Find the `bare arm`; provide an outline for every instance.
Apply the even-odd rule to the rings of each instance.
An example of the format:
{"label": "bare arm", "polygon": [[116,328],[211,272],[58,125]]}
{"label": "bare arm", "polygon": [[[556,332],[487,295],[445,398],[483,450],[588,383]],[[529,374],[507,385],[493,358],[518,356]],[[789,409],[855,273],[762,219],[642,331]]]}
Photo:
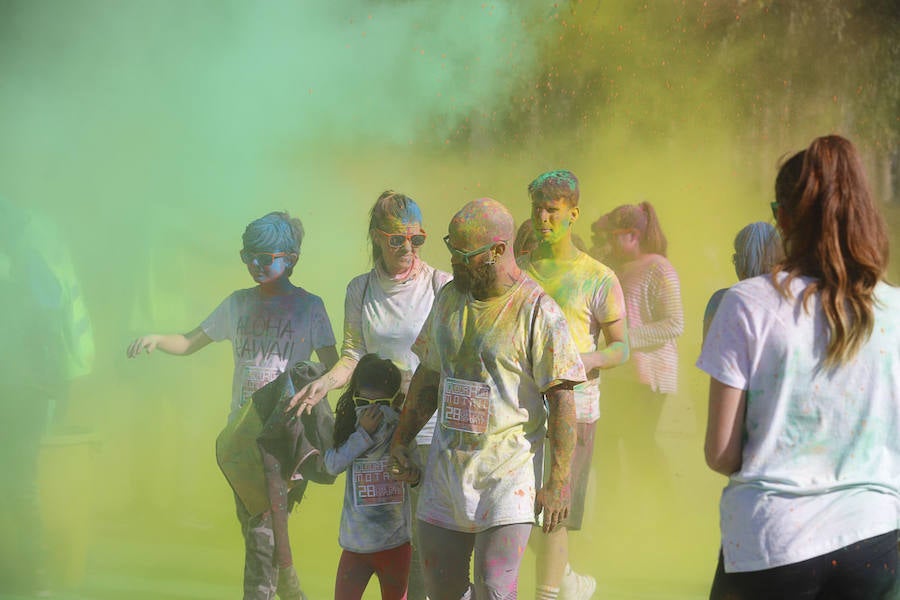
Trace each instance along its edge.
{"label": "bare arm", "polygon": [[347,352],[361,357],[367,352],[362,337],[362,306],[366,277],[353,279],[348,286],[345,298],[344,335],[342,354],[339,358],[333,346],[327,356],[320,353],[322,349],[317,350],[317,356],[328,370],[322,377],[311,382],[302,388],[291,398],[286,407],[287,413],[296,409],[300,415],[304,412],[311,413],[312,409],[332,390],[346,386],[359,360],[348,356]]}
{"label": "bare arm", "polygon": [[576,442],[576,421],[574,399],[571,383],[565,383],[547,390],[546,396],[549,408],[548,431],[550,450],[550,471],[546,482],[537,493],[535,503],[535,513],[544,512],[543,529],[544,533],[550,533],[568,516],[570,497],[569,483],[571,462]]}
{"label": "bare arm", "polygon": [[334,353],[334,361],[330,366],[318,349],[317,356],[320,361],[331,367],[324,375],[303,387],[291,398],[286,407],[285,411],[291,411],[298,406],[301,415],[303,411],[311,412],[313,407],[325,397],[329,391],[346,385],[350,378],[358,362],[357,360],[344,356],[338,359],[333,347],[329,347]]}
{"label": "bare arm", "polygon": [[713,470],[724,475],[728,476],[740,470],[742,463],[742,435],[744,426],[746,391],[728,386],[710,377],[708,418],[705,445],[705,457],[707,465]]}
{"label": "bare arm", "polygon": [[400,474],[395,474],[393,478],[414,483],[419,478],[416,469],[411,469],[412,463],[408,453],[409,444],[414,440],[416,435],[429,420],[437,408],[440,379],[440,373],[419,365],[412,378],[406,400],[400,415],[399,422],[392,438],[390,453],[400,468]]}
{"label": "bare arm", "polygon": [[163,352],[174,355],[189,355],[203,348],[213,341],[199,326],[187,334],[149,334],[139,337],[130,344],[126,351],[127,357],[132,358],[137,356],[144,352],[150,354],[157,348]]}
{"label": "bare arm", "polygon": [[630,355],[630,348],[626,323],[624,319],[611,322],[601,325],[601,330],[607,346],[601,350],[581,354],[582,361],[586,372],[590,372],[596,369],[608,369],[625,363]]}

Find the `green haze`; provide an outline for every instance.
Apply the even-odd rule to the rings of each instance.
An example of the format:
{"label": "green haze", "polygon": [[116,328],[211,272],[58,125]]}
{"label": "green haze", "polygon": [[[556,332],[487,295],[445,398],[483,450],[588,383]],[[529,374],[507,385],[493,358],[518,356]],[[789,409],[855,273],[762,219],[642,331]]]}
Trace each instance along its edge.
{"label": "green haze", "polygon": [[[385,188],[404,191],[421,203],[429,239],[422,252],[428,262],[449,271],[449,258],[440,241],[451,215],[468,200],[487,195],[506,203],[520,221],[529,215],[526,185],[540,172],[563,167],[578,174],[582,191],[580,235],[588,240],[590,222],[620,204],[649,200],[655,205],[669,240],[670,258],[681,276],[687,326],[681,341],[681,390],[670,399],[657,437],[669,459],[678,497],[657,499],[667,512],[657,538],[667,561],[642,563],[627,529],[635,515],[621,514],[621,532],[600,529],[605,490],[595,487],[584,531],[572,535],[572,564],[597,576],[610,597],[706,597],[718,547],[718,494],[725,481],[707,470],[701,456],[707,382],[695,368],[703,308],[711,292],[734,282],[731,241],[743,224],[768,218],[777,159],[821,134],[837,132],[857,141],[894,233],[896,221],[900,88],[900,16],[892,2],[824,2],[818,11],[773,1],[671,2],[657,3],[376,0],[239,2],[31,1],[0,0],[0,196],[56,224],[79,275],[95,336],[96,358],[92,373],[74,381],[66,423],[90,436],[50,436],[42,461],[46,520],[61,540],[50,556],[58,586],[86,598],[217,598],[238,594],[244,553],[230,491],[214,461],[214,439],[224,424],[230,398],[231,358],[227,344],[214,345],[191,357],[150,356],[126,361],[125,347],[137,334],[190,331],[232,290],[252,285],[237,255],[244,225],[269,211],[285,209],[303,220],[307,234],[293,281],[324,298],[339,345],[346,283],[370,267],[365,236],[369,207]],[[295,562],[310,599],[331,597],[339,553],[337,537],[343,478],[333,487],[313,486],[291,522]],[[526,555],[519,593],[531,597],[534,559]]]}

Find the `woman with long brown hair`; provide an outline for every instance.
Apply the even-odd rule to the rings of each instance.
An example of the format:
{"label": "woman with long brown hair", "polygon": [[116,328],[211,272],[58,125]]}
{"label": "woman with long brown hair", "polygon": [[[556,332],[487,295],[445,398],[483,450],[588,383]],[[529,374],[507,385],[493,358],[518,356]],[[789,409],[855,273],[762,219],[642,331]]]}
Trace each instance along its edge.
{"label": "woman with long brown hair", "polygon": [[889,598],[896,592],[898,524],[900,520],[900,290],[883,281],[889,256],[885,224],[868,190],[856,150],[848,140],[834,135],[818,138],[783,164],[776,180],[773,208],[784,239],[786,257],[774,274],[742,280],[727,292],[713,321],[697,366],[710,375],[709,409],[705,454],[709,467],[730,478],[720,500],[721,551],[710,598]]}

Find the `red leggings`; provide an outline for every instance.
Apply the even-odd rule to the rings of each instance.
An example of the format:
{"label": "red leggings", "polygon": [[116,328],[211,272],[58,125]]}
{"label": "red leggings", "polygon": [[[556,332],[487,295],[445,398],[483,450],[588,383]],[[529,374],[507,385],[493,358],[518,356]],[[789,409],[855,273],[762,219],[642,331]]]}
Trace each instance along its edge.
{"label": "red leggings", "polygon": [[335,589],[335,600],[360,600],[373,573],[379,576],[382,600],[406,600],[408,579],[410,569],[411,547],[408,542],[396,548],[367,554],[351,552],[345,549],[342,553],[338,568]]}

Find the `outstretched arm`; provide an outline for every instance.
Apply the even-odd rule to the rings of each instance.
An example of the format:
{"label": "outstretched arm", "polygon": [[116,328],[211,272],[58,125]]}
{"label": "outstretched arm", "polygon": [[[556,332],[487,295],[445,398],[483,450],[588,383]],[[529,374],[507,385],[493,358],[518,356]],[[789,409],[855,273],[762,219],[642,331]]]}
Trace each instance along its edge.
{"label": "outstretched arm", "polygon": [[391,441],[391,455],[400,467],[399,473],[394,473],[394,478],[412,483],[416,482],[419,476],[417,470],[412,468],[413,464],[408,452],[409,447],[415,436],[428,421],[436,410],[438,401],[438,392],[440,381],[440,373],[419,365],[412,378],[406,400],[400,415],[399,422]]}
{"label": "outstretched arm", "polygon": [[171,355],[189,355],[203,348],[213,341],[203,330],[198,327],[188,333],[184,334],[149,334],[139,337],[130,344],[126,351],[127,357],[132,358],[144,352],[151,354],[156,348]]}
{"label": "outstretched arm", "polygon": [[[303,411],[310,413],[313,407],[321,401],[331,390],[345,386],[349,381],[358,361],[344,356],[332,364],[331,369],[321,377],[301,388],[289,401],[285,410],[289,412],[297,408],[301,415]],[[322,362],[329,366],[326,360],[317,351],[317,355]]]}
{"label": "outstretched arm", "polygon": [[535,503],[535,514],[544,513],[543,528],[544,533],[549,533],[556,529],[560,522],[568,516],[570,500],[570,468],[576,440],[574,396],[571,383],[563,383],[548,390],[545,395],[549,406],[548,433],[550,449],[550,471],[546,482],[537,493]]}

